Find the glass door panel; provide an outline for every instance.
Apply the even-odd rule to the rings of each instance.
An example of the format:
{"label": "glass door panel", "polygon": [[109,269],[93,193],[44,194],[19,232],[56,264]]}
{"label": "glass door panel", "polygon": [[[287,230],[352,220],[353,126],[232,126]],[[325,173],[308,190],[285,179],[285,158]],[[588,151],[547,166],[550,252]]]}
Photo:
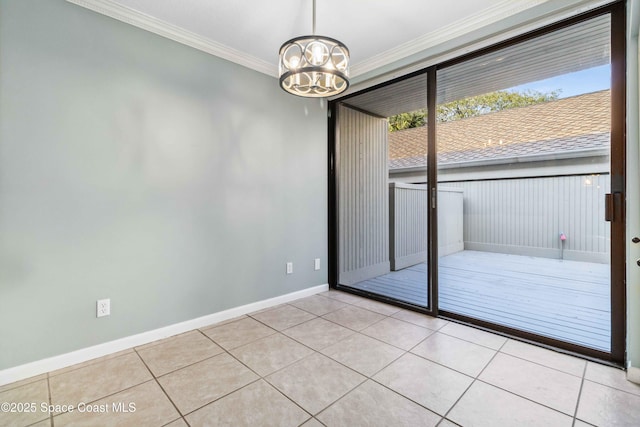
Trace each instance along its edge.
{"label": "glass door panel", "polygon": [[[427,75],[423,73],[408,79],[377,88],[344,100],[337,108],[338,119],[336,151],[339,159],[337,166],[338,194],[338,246],[339,284],[359,291],[423,308],[430,309],[430,301],[427,275],[428,231],[428,210],[429,202],[426,167],[427,141],[426,125],[427,103]],[[403,170],[402,174],[396,174],[395,170]]]}
{"label": "glass door panel", "polygon": [[438,217],[439,256],[438,271],[439,310],[604,352],[611,352],[611,227],[605,220],[605,194],[611,191],[610,145],[611,117],[610,15],[605,15],[438,70],[437,76],[437,149],[438,211],[448,213]]}

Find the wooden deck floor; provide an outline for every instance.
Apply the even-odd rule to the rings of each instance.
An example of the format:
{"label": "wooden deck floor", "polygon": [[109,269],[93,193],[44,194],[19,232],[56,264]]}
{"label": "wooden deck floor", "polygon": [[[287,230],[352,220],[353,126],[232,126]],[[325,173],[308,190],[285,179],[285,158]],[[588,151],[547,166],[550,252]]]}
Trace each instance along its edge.
{"label": "wooden deck floor", "polygon": [[[610,294],[609,265],[602,264],[473,251],[463,251],[440,258],[439,267],[439,309],[449,311],[605,351],[610,351]],[[414,266],[361,282],[350,286],[423,306],[427,306],[426,279],[426,264],[419,264]]]}

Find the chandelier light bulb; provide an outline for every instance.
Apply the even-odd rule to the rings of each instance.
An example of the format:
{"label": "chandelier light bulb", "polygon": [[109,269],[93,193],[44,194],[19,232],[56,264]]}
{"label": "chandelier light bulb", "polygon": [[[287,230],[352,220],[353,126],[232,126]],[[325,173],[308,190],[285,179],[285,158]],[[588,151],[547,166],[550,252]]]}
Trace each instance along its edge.
{"label": "chandelier light bulb", "polygon": [[327,97],[336,95],[346,90],[349,85],[349,50],[344,44],[337,40],[327,37],[315,35],[315,0],[313,0],[313,35],[297,37],[286,42],[281,46],[279,54],[279,76],[280,86],[286,91],[297,96],[308,97]]}

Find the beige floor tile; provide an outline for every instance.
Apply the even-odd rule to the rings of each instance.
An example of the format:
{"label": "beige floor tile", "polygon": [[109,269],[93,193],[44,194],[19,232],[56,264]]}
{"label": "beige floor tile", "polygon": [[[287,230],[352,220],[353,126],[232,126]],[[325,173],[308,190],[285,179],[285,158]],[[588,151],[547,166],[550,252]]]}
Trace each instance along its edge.
{"label": "beige floor tile", "polygon": [[482,373],[478,379],[516,394],[570,415],[574,414],[581,385],[581,378],[527,361],[508,355],[499,353]]}
{"label": "beige floor tile", "polygon": [[408,310],[401,310],[391,316],[394,318],[399,319],[413,324],[419,326],[427,328],[433,330],[438,330],[449,323],[448,321],[416,312]]}
{"label": "beige floor tile", "polygon": [[169,339],[158,345],[138,350],[140,356],[155,376],[158,377],[173,371],[203,360],[223,352],[224,350],[213,342],[199,331],[195,330]]}
{"label": "beige floor tile", "polygon": [[467,341],[497,350],[501,348],[507,340],[506,338],[498,335],[487,332],[474,328],[468,326],[450,322],[450,323],[439,330],[439,332],[459,338]]}
{"label": "beige floor tile", "polygon": [[312,319],[316,317],[316,316],[303,310],[297,308],[290,305],[283,305],[272,310],[250,315],[254,318],[272,328],[279,330],[286,329]]}
{"label": "beige floor tile", "polygon": [[358,333],[356,333],[335,344],[328,347],[320,352],[366,376],[372,376],[383,368],[402,355],[404,351],[385,343]]}
{"label": "beige floor tile", "polygon": [[326,292],[320,293],[318,295],[327,297],[338,300],[345,303],[349,304],[353,304],[367,300],[366,298],[345,292],[331,290]]}
{"label": "beige floor tile", "polygon": [[585,380],[580,398],[580,401],[577,413],[577,418],[597,426],[608,427],[635,427],[640,426],[640,396]]}
{"label": "beige floor tile", "polygon": [[359,331],[385,318],[383,315],[361,308],[353,306],[348,306],[336,311],[335,311],[323,316],[326,319],[339,324],[343,326],[354,330]]}
{"label": "beige floor tile", "polygon": [[476,377],[486,367],[497,351],[437,332],[435,333],[415,347],[411,352],[420,356],[436,362],[456,370],[470,376]]}
{"label": "beige floor tile", "polygon": [[514,340],[508,340],[506,344],[501,348],[501,352],[514,356],[577,376],[582,377],[586,362],[581,359],[525,343]]}
{"label": "beige floor tile", "polygon": [[325,426],[314,418],[311,418],[300,427],[322,427]]}
{"label": "beige floor tile", "polygon": [[286,305],[287,304],[279,304],[275,305],[268,307],[249,313],[248,316],[252,316],[278,308],[280,308]]}
{"label": "beige floor tile", "polygon": [[0,386],[0,393],[11,389],[14,388],[20,387],[24,385],[28,384],[48,378],[47,377],[47,373],[35,376],[22,380]]}
{"label": "beige floor tile", "polygon": [[585,374],[585,378],[591,381],[615,388],[624,391],[634,394],[640,395],[640,385],[631,382],[626,379],[626,372],[620,369],[615,368],[591,362],[588,362]]}
{"label": "beige floor tile", "polygon": [[58,375],[65,373],[94,364],[103,362],[107,360],[115,358],[127,354],[135,352],[133,348],[128,349],[124,350],[93,359],[80,363],[69,366],[50,372],[49,375],[50,377]]}
{"label": "beige floor tile", "polygon": [[80,402],[90,402],[123,390],[152,379],[152,375],[135,352],[130,352],[120,356],[104,360],[49,378],[52,404],[76,404]]}
{"label": "beige floor tile", "polygon": [[[0,426],[25,426],[40,421],[49,419],[48,407],[49,401],[49,392],[46,378],[45,378],[0,392],[0,404],[9,404],[9,412],[5,412],[3,405],[3,409],[0,413]],[[25,409],[24,403],[28,404]],[[40,405],[45,404],[44,408]]]}
{"label": "beige floor tile", "polygon": [[248,317],[247,315],[242,315],[222,321],[214,323],[210,325],[208,325],[202,328],[198,328],[201,330],[206,329],[213,327],[216,327],[226,325],[226,324],[235,322],[239,320],[244,319]]}
{"label": "beige floor tile", "polygon": [[187,423],[184,421],[185,420],[181,418],[168,424],[163,427],[189,427]]}
{"label": "beige floor tile", "polygon": [[593,425],[591,424],[589,424],[580,420],[576,419],[574,424],[573,427],[593,427]]}
{"label": "beige floor tile", "polygon": [[51,427],[52,425],[52,423],[50,418],[43,420],[34,424],[31,424],[27,427]]}
{"label": "beige floor tile", "polygon": [[155,381],[151,380],[114,395],[104,398],[85,406],[83,410],[79,406],[77,410],[54,417],[55,427],[92,426],[116,427],[121,426],[161,426],[179,418],[180,416],[172,404]]}
{"label": "beige floor tile", "polygon": [[355,303],[359,307],[382,314],[382,315],[389,316],[401,310],[399,307],[373,300],[365,299],[364,301],[360,301]]}
{"label": "beige floor tile", "polygon": [[305,346],[296,342],[290,338],[278,333],[253,342],[241,347],[231,350],[232,355],[249,367],[260,375],[264,376],[276,371],[314,352]]}
{"label": "beige floor tile", "polygon": [[316,350],[320,350],[341,340],[355,333],[354,332],[337,324],[321,318],[316,318],[283,331],[282,333]]}
{"label": "beige floor tile", "polygon": [[316,353],[266,378],[274,386],[312,415],[316,414],[347,393],[365,380],[363,376],[320,354]]}
{"label": "beige floor tile", "polygon": [[321,316],[330,312],[343,308],[346,304],[338,300],[318,295],[314,295],[309,297],[300,299],[292,302],[291,305],[316,315],[317,316]]}
{"label": "beige floor tile", "polygon": [[375,382],[368,380],[322,412],[316,417],[324,424],[330,426],[378,426],[382,427],[393,426],[404,426],[408,427],[421,426],[425,427],[434,426],[440,421],[440,416],[401,396]]}
{"label": "beige floor tile", "polygon": [[456,424],[446,419],[442,419],[442,420],[438,425],[437,427],[459,427],[458,424]]}
{"label": "beige floor tile", "polygon": [[472,378],[412,354],[407,353],[377,374],[373,379],[412,400],[441,415],[445,414],[472,383]]}
{"label": "beige floor tile", "polygon": [[573,419],[566,415],[482,382],[476,381],[447,415],[447,418],[462,426],[485,427],[539,427],[543,426],[564,427],[571,427]]}
{"label": "beige floor tile", "polygon": [[260,378],[228,354],[224,353],[174,372],[157,379],[160,384],[178,408],[183,415],[187,414]]}
{"label": "beige floor tile", "polygon": [[274,329],[270,328],[262,323],[257,321],[249,317],[220,326],[213,327],[202,330],[203,333],[208,336],[221,346],[228,350],[247,344],[256,340],[277,333]]}
{"label": "beige floor tile", "polygon": [[236,427],[262,426],[266,427],[271,426],[275,427],[298,426],[311,416],[304,411],[263,380],[260,380],[230,394],[190,414],[186,418],[192,427],[207,426],[232,426]]}
{"label": "beige floor tile", "polygon": [[405,350],[409,350],[434,332],[433,330],[424,328],[401,320],[389,317],[382,320],[361,331],[362,333],[380,340]]}

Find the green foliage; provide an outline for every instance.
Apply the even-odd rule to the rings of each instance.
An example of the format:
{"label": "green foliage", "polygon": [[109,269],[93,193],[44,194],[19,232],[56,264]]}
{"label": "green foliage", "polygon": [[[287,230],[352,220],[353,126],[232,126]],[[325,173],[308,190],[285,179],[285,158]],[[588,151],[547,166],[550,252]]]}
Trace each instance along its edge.
{"label": "green foliage", "polygon": [[388,118],[389,127],[389,131],[393,131],[424,126],[426,123],[426,116],[427,118],[426,110],[419,110],[414,112],[406,113],[401,113]]}
{"label": "green foliage", "polygon": [[[437,121],[441,123],[472,117],[508,109],[533,105],[558,99],[560,90],[545,93],[537,91],[528,90],[523,92],[498,91],[475,96],[442,104],[437,107]],[[427,112],[424,108],[413,112],[399,114],[389,118],[389,131],[393,131],[424,126],[427,120]]]}

